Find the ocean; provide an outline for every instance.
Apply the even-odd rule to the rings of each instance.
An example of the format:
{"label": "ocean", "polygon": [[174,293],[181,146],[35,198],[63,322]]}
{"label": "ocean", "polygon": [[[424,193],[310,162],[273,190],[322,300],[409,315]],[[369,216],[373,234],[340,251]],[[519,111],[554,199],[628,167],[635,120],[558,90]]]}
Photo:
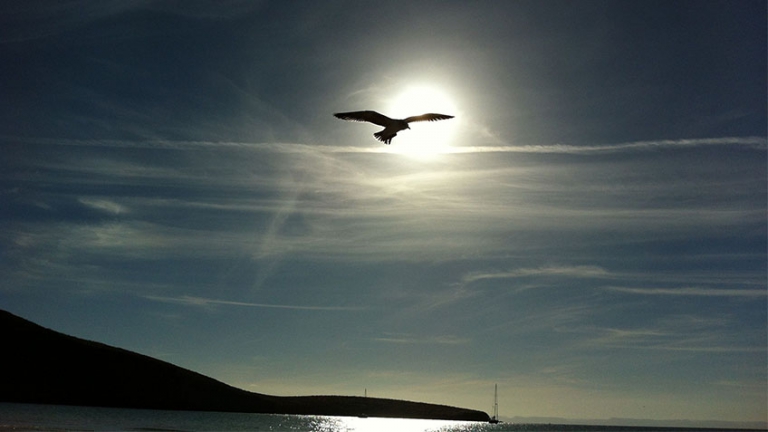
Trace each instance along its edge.
{"label": "ocean", "polygon": [[17,431],[52,432],[111,431],[169,432],[250,431],[301,432],[498,432],[526,431],[555,432],[602,431],[606,432],[657,431],[691,431],[691,429],[648,427],[580,426],[502,423],[496,424],[456,421],[313,416],[176,411],[150,410],[0,403],[0,432]]}

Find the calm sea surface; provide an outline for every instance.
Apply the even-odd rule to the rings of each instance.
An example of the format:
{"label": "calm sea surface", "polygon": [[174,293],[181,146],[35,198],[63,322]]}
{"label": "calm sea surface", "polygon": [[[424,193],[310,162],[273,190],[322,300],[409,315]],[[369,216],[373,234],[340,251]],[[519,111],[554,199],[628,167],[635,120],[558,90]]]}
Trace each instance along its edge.
{"label": "calm sea surface", "polygon": [[233,413],[144,410],[46,405],[9,404],[0,403],[0,432],[15,431],[134,431],[151,432],[180,431],[285,431],[318,432],[474,432],[530,431],[670,431],[676,429],[658,428],[623,428],[617,427],[506,424],[491,425],[486,423],[424,420],[312,416],[247,414]]}

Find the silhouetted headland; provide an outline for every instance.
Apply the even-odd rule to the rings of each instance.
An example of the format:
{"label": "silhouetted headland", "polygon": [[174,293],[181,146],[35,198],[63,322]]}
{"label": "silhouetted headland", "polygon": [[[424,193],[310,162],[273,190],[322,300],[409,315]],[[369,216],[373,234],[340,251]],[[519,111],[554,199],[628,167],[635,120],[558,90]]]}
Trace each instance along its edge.
{"label": "silhouetted headland", "polygon": [[284,397],[250,392],[230,386],[214,379],[154,358],[111,346],[70,336],[45,328],[0,309],[0,332],[2,336],[3,354],[0,358],[0,374],[0,402],[32,403],[153,409],[258,413],[387,417],[482,421],[489,421],[488,414],[480,411],[442,405],[379,398],[344,396],[306,396]]}

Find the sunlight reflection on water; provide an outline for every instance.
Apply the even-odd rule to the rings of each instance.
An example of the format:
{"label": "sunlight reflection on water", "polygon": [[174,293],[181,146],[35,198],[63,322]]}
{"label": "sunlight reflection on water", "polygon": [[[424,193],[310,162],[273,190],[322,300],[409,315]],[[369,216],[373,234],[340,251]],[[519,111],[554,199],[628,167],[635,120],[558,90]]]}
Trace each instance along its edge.
{"label": "sunlight reflection on water", "polygon": [[187,432],[228,431],[334,432],[478,432],[488,430],[485,423],[387,418],[369,418],[318,416],[250,414],[238,413],[171,411],[46,405],[45,405],[0,403],[0,432],[15,431],[55,432],[78,431],[170,431]]}
{"label": "sunlight reflection on water", "polygon": [[478,428],[484,423],[454,421],[426,420],[389,418],[338,418],[343,424],[346,429],[340,429],[341,431],[370,432],[387,432],[391,431],[406,432],[472,432],[482,430]]}

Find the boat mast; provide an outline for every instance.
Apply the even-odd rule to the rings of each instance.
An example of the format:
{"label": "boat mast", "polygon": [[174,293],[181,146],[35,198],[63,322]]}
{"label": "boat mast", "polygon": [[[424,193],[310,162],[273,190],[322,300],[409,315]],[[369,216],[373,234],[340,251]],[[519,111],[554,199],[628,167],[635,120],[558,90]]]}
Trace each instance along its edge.
{"label": "boat mast", "polygon": [[498,420],[498,399],[497,388],[497,384],[495,384],[494,389],[494,401],[493,416],[493,420]]}

